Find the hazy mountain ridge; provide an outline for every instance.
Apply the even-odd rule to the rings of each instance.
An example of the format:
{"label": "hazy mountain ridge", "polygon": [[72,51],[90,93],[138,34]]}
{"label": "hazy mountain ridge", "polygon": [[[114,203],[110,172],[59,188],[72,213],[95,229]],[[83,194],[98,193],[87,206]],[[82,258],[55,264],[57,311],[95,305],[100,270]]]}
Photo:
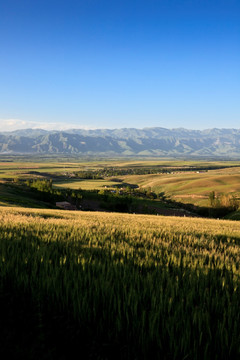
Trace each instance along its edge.
{"label": "hazy mountain ridge", "polygon": [[184,155],[185,156],[240,156],[240,129],[220,129],[190,130],[182,128],[174,129],[167,129],[158,127],[139,129],[132,128],[112,129],[98,129],[94,130],[72,129],[65,131],[48,131],[40,129],[27,129],[0,133],[0,153],[49,153],[90,154],[133,155],[170,156]]}

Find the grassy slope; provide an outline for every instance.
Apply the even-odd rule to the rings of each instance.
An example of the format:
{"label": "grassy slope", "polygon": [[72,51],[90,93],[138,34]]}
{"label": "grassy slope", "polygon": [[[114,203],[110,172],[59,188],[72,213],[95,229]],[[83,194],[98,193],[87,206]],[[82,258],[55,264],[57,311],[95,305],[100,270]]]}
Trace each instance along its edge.
{"label": "grassy slope", "polygon": [[0,216],[5,216],[9,213],[15,218],[16,224],[23,215],[23,221],[28,220],[28,223],[37,219],[48,219],[46,218],[56,219],[56,226],[64,226],[68,224],[70,227],[75,225],[79,228],[91,230],[92,228],[98,232],[104,229],[104,233],[119,231],[125,231],[142,235],[144,232],[151,233],[163,229],[170,233],[178,232],[186,235],[207,236],[212,235],[222,237],[227,236],[240,238],[240,224],[232,221],[209,219],[193,218],[159,217],[152,215],[142,215],[118,213],[92,212],[85,212],[67,211],[56,209],[27,209],[20,207],[9,208],[5,207],[0,208]]}
{"label": "grassy slope", "polygon": [[201,205],[207,205],[209,192],[214,191],[217,193],[240,193],[240,168],[233,168],[235,169],[212,170],[205,173],[177,173],[171,174],[149,175],[134,175],[122,177],[123,181],[141,186],[145,188],[150,186],[154,192],[164,192],[180,201],[187,202],[192,202]]}
{"label": "grassy slope", "polygon": [[13,207],[20,206],[30,208],[51,208],[55,206],[43,201],[42,202],[40,198],[35,196],[33,192],[29,189],[25,188],[26,189],[20,188],[11,184],[0,183],[0,206],[15,206]]}
{"label": "grassy slope", "polygon": [[235,220],[239,221],[240,219],[240,210],[238,210],[234,212],[224,217],[226,218],[224,219]]}

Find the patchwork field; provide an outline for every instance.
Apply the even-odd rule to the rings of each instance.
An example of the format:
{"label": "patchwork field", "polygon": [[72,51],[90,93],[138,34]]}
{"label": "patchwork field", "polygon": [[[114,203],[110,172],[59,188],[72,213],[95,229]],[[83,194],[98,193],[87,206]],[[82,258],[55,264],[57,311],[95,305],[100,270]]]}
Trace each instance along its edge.
{"label": "patchwork field", "polygon": [[[62,189],[66,188],[74,190],[102,190],[106,187],[112,189],[116,186],[123,187],[129,185],[138,186],[145,189],[150,189],[157,194],[164,194],[169,198],[176,201],[181,204],[194,204],[200,208],[209,207],[209,195],[213,190],[216,195],[227,194],[232,194],[239,200],[240,186],[240,169],[238,161],[189,161],[166,159],[140,159],[136,160],[116,159],[102,159],[90,160],[78,158],[67,159],[62,157],[52,159],[48,158],[45,160],[32,157],[28,158],[24,162],[24,157],[11,157],[3,157],[0,163],[0,178],[3,181],[13,181],[30,179],[52,179],[54,189]],[[27,205],[26,201],[20,199],[21,194],[17,194],[17,204],[23,204]],[[7,205],[7,198],[3,195],[0,199],[0,204]],[[13,198],[10,190],[9,195],[10,200]],[[40,203],[36,207],[43,207]],[[217,169],[211,169],[215,167],[222,167]],[[144,170],[144,174],[140,173]],[[10,201],[9,204],[14,203]]]}
{"label": "patchwork field", "polygon": [[47,156],[46,159],[32,156],[22,156],[18,158],[17,156],[2,156],[0,158],[0,177],[23,176],[33,171],[41,173],[50,173],[68,172],[82,170],[93,170],[112,167],[117,168],[131,168],[154,167],[168,167],[172,168],[181,167],[192,167],[225,166],[227,167],[232,166],[236,166],[240,163],[236,161],[186,161],[166,159],[150,159],[133,160],[127,159],[123,160],[119,159],[104,159],[96,160],[92,159],[88,160],[80,157],[66,159],[60,155],[54,158],[49,159]]}
{"label": "patchwork field", "polygon": [[[216,161],[189,161],[165,159],[130,160],[110,159],[89,160],[74,158],[68,160],[59,158],[42,160],[31,158],[25,161],[21,158],[16,161],[6,158],[5,161],[0,162],[0,179],[15,179],[52,178],[54,188],[64,188],[90,190],[99,190],[116,185],[121,186],[121,181],[126,184],[137,185],[145,189],[149,188],[156,193],[164,193],[172,199],[182,203],[190,203],[202,207],[209,206],[209,193],[213,191],[217,194],[233,193],[239,199],[240,187],[240,167],[237,167],[238,162]],[[154,173],[139,175],[118,175],[112,177],[107,173],[108,169],[135,171],[143,169],[158,172],[157,168],[166,170],[166,173]],[[106,172],[102,179],[86,179],[74,178],[75,174],[82,171],[89,172],[103,171],[104,168]],[[210,168],[216,166],[224,167],[226,168],[205,171],[205,170],[194,171],[189,167]],[[178,171],[182,167],[186,171]],[[111,181],[113,178],[115,182]]]}

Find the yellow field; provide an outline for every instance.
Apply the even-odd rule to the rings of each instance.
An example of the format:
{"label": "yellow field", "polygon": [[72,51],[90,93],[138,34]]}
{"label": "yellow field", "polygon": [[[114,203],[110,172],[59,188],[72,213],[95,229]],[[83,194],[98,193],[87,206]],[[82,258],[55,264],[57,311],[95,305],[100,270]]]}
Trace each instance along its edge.
{"label": "yellow field", "polygon": [[174,233],[181,233],[185,235],[196,236],[220,236],[236,237],[240,238],[240,223],[235,221],[225,220],[220,220],[201,218],[179,218],[168,216],[143,215],[135,214],[95,212],[73,211],[69,211],[50,209],[27,209],[19,207],[2,207],[0,210],[0,225],[4,222],[21,223],[31,223],[37,226],[41,223],[50,224],[54,224],[60,226],[59,231],[66,225],[83,229],[89,232],[103,232],[113,234],[117,231],[126,231],[130,237],[135,234],[144,234],[150,240],[149,235],[154,233],[154,231]]}
{"label": "yellow field", "polygon": [[114,186],[112,185],[120,184],[122,183],[106,180],[95,180],[89,179],[91,180],[69,180],[58,182],[54,182],[54,187],[57,188],[68,188],[73,189],[92,190],[100,190],[104,188],[105,188],[105,186],[112,188]]}
{"label": "yellow field", "polygon": [[233,161],[229,162],[225,161],[188,161],[165,159],[124,160],[116,159],[110,159],[86,161],[80,158],[73,161],[68,161],[61,160],[61,158],[50,161],[43,161],[37,160],[31,161],[31,157],[30,160],[24,161],[12,161],[8,162],[0,160],[0,177],[15,177],[19,176],[24,177],[29,171],[36,171],[40,173],[50,173],[52,174],[84,170],[94,170],[102,168],[113,167],[119,168],[152,167],[156,166],[163,167],[167,166],[174,167],[203,166],[223,166],[238,165],[240,162]]}
{"label": "yellow field", "polygon": [[0,352],[18,356],[20,348],[26,359],[30,353],[32,358],[64,359],[73,358],[77,353],[93,355],[82,358],[110,359],[121,353],[119,359],[238,359],[240,355],[240,323],[239,319],[240,297],[240,223],[231,221],[112,213],[12,208],[0,208],[0,290],[1,298],[0,315],[2,327]]}

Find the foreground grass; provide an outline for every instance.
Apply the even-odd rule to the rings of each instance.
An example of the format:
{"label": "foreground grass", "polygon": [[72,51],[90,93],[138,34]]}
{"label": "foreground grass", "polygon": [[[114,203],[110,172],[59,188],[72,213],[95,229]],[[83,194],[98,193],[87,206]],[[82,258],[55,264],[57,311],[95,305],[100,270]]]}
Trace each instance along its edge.
{"label": "foreground grass", "polygon": [[240,247],[240,226],[237,222],[197,219],[106,213],[68,212],[63,211],[14,208],[1,208],[0,213],[0,287],[1,343],[0,352],[6,352],[10,358],[49,359],[68,359],[77,350],[83,358],[104,359],[222,359],[239,358],[240,354]]}

